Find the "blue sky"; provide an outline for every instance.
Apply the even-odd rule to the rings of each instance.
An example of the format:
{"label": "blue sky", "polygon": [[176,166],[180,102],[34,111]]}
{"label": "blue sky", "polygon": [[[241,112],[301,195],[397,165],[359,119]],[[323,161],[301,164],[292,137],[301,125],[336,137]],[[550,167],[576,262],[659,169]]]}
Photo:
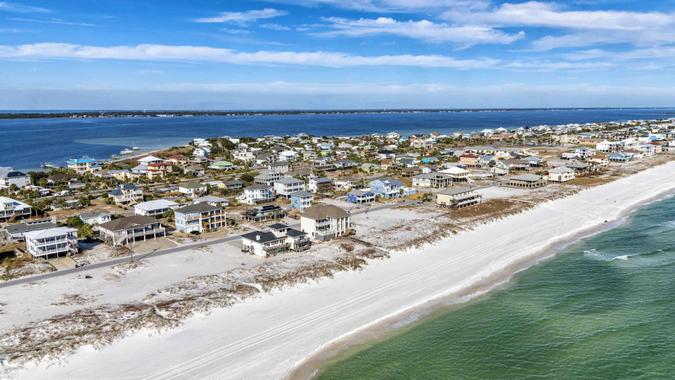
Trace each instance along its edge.
{"label": "blue sky", "polygon": [[632,106],[675,106],[675,0],[579,0],[575,1],[401,0],[133,1],[0,0],[0,109],[267,109],[555,107]]}

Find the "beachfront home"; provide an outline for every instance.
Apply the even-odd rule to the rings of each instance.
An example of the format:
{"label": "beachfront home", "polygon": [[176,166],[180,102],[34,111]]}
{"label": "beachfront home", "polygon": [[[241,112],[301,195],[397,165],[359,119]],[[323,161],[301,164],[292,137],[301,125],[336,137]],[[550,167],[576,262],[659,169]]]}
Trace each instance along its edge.
{"label": "beachfront home", "polygon": [[510,178],[505,182],[506,186],[524,188],[535,188],[544,186],[547,183],[544,181],[542,176],[534,174],[524,174],[522,175],[514,176]]}
{"label": "beachfront home", "polygon": [[273,220],[280,219],[286,216],[286,211],[277,205],[265,205],[265,206],[253,208],[246,210],[242,216],[245,220],[257,222],[269,220]]}
{"label": "beachfront home", "polygon": [[243,188],[244,186],[244,182],[240,180],[236,179],[232,179],[234,180],[229,180],[224,182],[224,189],[229,190],[238,190]]}
{"label": "beachfront home", "polygon": [[314,193],[321,193],[325,192],[332,191],[334,187],[332,179],[327,177],[314,177],[309,179],[308,186],[308,190]]}
{"label": "beachfront home", "polygon": [[313,201],[314,197],[312,193],[307,191],[299,191],[294,193],[290,195],[291,204],[291,208],[300,210],[301,211],[311,206]]}
{"label": "beachfront home", "polygon": [[377,179],[370,182],[370,187],[371,191],[375,193],[379,197],[386,199],[396,198],[402,196],[403,183],[399,180],[387,178],[380,178],[382,179]]}
{"label": "beachfront home", "polygon": [[480,156],[476,154],[472,153],[466,153],[459,156],[459,164],[465,167],[478,167],[479,165],[479,160]]}
{"label": "beachfront home", "polygon": [[549,182],[556,182],[560,183],[569,181],[575,178],[575,172],[573,169],[563,166],[553,168],[548,171],[548,178]]}
{"label": "beachfront home", "polygon": [[102,224],[110,221],[112,218],[110,213],[101,211],[93,211],[89,212],[83,213],[79,215],[79,219],[84,223],[92,226]]}
{"label": "beachfront home", "polygon": [[146,156],[138,159],[137,162],[139,165],[149,166],[151,164],[159,163],[163,163],[165,161],[161,158],[150,155]]}
{"label": "beachfront home", "polygon": [[13,224],[9,225],[5,228],[5,240],[8,242],[16,242],[23,241],[25,233],[47,229],[54,228],[58,226],[50,219],[42,219],[44,220],[29,221],[17,224]]}
{"label": "beachfront home", "polygon": [[23,202],[6,197],[0,196],[0,222],[3,222],[13,218],[15,219],[22,218],[29,218],[32,214],[32,207],[29,205]]}
{"label": "beachfront home", "polygon": [[445,188],[451,185],[454,181],[452,176],[448,174],[440,172],[433,172],[431,173],[425,173],[417,175],[412,178],[412,185],[417,187],[432,188]]}
{"label": "beachfront home", "polygon": [[290,198],[291,194],[301,191],[305,191],[305,185],[304,181],[297,179],[293,177],[283,177],[273,182],[274,192],[278,195],[286,198]]}
{"label": "beachfront home", "polygon": [[44,229],[25,233],[26,249],[33,257],[38,258],[49,259],[63,256],[67,256],[78,253],[78,246],[77,229],[66,227],[56,227],[54,228]]}
{"label": "beachfront home", "polygon": [[9,187],[15,186],[20,189],[30,185],[31,183],[30,177],[26,174],[22,172],[13,170],[13,168],[5,167],[0,167],[0,189],[11,188]]}
{"label": "beachfront home", "polygon": [[307,238],[307,234],[301,231],[291,228],[284,224],[277,223],[269,226],[269,231],[254,231],[241,235],[242,241],[242,252],[252,253],[258,256],[266,257],[285,252],[289,250],[300,251],[308,249],[311,243]]}
{"label": "beachfront home", "polygon": [[470,172],[469,171],[454,165],[451,165],[440,171],[442,173],[448,175],[452,178],[453,183],[458,182],[469,182],[469,176]]}
{"label": "beachfront home", "polygon": [[201,196],[207,193],[208,189],[207,185],[197,182],[186,182],[188,183],[183,183],[179,185],[178,190],[180,193],[190,196],[188,197],[195,198]]}
{"label": "beachfront home", "polygon": [[214,206],[225,207],[229,206],[229,202],[228,199],[220,197],[208,195],[200,197],[194,199],[193,202],[195,204],[204,202]]}
{"label": "beachfront home", "polygon": [[271,172],[284,174],[289,172],[291,168],[291,164],[287,161],[281,161],[277,162],[274,162],[269,164],[267,169]]}
{"label": "beachfront home", "polygon": [[127,205],[136,203],[143,200],[143,190],[135,184],[121,184],[116,188],[112,191],[108,193],[108,196],[113,199],[113,202],[117,205]]}
{"label": "beachfront home", "polygon": [[436,203],[438,206],[445,207],[460,208],[473,205],[480,204],[482,200],[482,196],[479,194],[472,188],[454,188],[440,191],[436,196]]}
{"label": "beachfront home", "polygon": [[160,217],[166,212],[176,208],[178,204],[172,201],[164,199],[156,199],[158,200],[153,200],[136,204],[134,207],[134,215],[147,216]]}
{"label": "beachfront home", "polygon": [[100,169],[101,167],[95,159],[84,156],[77,159],[71,159],[67,160],[66,165],[67,163],[67,168],[73,170],[79,174],[90,173]]}
{"label": "beachfront home", "polygon": [[301,215],[301,230],[309,235],[312,239],[319,240],[329,240],[333,238],[350,234],[352,230],[350,214],[343,209],[332,205],[315,205],[306,209]]}
{"label": "beachfront home", "polygon": [[376,195],[372,191],[358,190],[353,190],[347,194],[347,201],[351,203],[358,204],[365,204],[374,203]]}
{"label": "beachfront home", "polygon": [[175,209],[175,222],[177,230],[184,233],[198,233],[215,231],[226,225],[226,215],[222,206],[216,206],[206,202],[202,202]]}
{"label": "beachfront home", "polygon": [[173,169],[173,164],[168,161],[163,161],[161,162],[157,162],[149,163],[146,168],[145,174],[151,179],[158,177],[162,177],[170,173],[172,173]]}
{"label": "beachfront home", "polygon": [[157,219],[153,217],[135,215],[112,220],[110,222],[104,223],[98,226],[100,236],[103,241],[113,246],[120,246],[133,244],[135,242],[148,240],[166,236],[166,230]]}
{"label": "beachfront home", "polygon": [[631,160],[633,156],[629,154],[624,152],[613,152],[608,155],[608,161],[613,162],[627,162]]}
{"label": "beachfront home", "polygon": [[275,197],[272,189],[270,186],[257,184],[246,187],[241,195],[237,199],[242,203],[253,205],[261,203],[269,202],[273,201]]}
{"label": "beachfront home", "polygon": [[263,185],[272,186],[274,182],[282,178],[284,174],[273,172],[266,172],[258,175],[254,177],[254,184],[258,184]]}

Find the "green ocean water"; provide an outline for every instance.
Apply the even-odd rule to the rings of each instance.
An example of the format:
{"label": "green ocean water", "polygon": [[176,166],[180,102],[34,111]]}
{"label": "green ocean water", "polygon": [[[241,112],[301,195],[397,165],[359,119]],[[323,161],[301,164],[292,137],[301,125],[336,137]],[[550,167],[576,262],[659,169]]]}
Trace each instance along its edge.
{"label": "green ocean water", "polygon": [[626,224],[570,246],[555,259],[529,269],[520,275],[506,288],[472,301],[461,307],[441,313],[397,335],[330,365],[321,372],[319,379],[643,379],[675,379],[675,197],[650,205],[636,212]]}

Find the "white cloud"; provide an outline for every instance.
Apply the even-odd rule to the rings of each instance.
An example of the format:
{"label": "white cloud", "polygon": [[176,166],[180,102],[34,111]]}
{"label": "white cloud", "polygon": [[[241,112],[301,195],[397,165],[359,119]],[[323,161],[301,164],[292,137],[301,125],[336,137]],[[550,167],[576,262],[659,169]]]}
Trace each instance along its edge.
{"label": "white cloud", "polygon": [[214,17],[199,18],[192,21],[199,23],[237,23],[241,24],[258,21],[257,20],[274,18],[286,15],[287,12],[271,8],[267,8],[259,10],[251,10],[243,12],[223,12]]}
{"label": "white cloud", "polygon": [[352,55],[347,53],[316,51],[312,52],[270,51],[244,52],[228,49],[203,46],[186,46],[145,44],[129,46],[95,46],[60,43],[38,43],[12,46],[0,44],[0,59],[77,59],[100,60],[172,61],[217,62],[236,64],[291,65],[334,67],[377,66],[437,67],[461,69],[488,68],[496,66],[500,61],[486,58],[468,59],[457,59],[449,56],[437,55],[388,55],[372,56]]}
{"label": "white cloud", "polygon": [[465,9],[483,9],[489,5],[489,0],[267,0],[271,2],[282,3],[311,7],[325,5],[346,9],[370,12],[402,12],[423,11],[444,10],[455,7],[461,7]]}
{"label": "white cloud", "polygon": [[351,37],[374,35],[392,35],[433,42],[448,42],[469,45],[492,43],[497,44],[510,44],[523,37],[525,33],[507,34],[489,27],[479,26],[454,26],[442,23],[436,23],[427,20],[415,21],[399,21],[392,18],[382,17],[375,19],[348,19],[332,17],[324,20],[330,22],[331,31],[316,33],[325,36],[353,36]]}
{"label": "white cloud", "polygon": [[0,1],[0,11],[12,12],[17,13],[50,13],[50,10],[45,8],[24,5],[11,2],[4,1]]}
{"label": "white cloud", "polygon": [[623,30],[636,31],[667,27],[675,25],[675,14],[656,12],[634,12],[605,10],[581,11],[567,10],[554,3],[547,3],[535,1],[520,3],[506,3],[494,8],[481,11],[469,11],[458,8],[451,9],[443,14],[444,18],[452,21],[471,24],[488,24],[494,26],[533,26],[593,30]]}

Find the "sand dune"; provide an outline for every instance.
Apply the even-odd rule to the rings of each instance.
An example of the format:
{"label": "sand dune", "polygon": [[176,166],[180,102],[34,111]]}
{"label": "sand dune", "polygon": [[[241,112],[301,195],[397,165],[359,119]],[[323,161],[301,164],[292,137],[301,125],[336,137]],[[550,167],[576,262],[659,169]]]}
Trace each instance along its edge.
{"label": "sand dune", "polygon": [[260,297],[208,315],[191,318],[180,328],[160,333],[138,333],[101,350],[83,349],[59,364],[44,364],[17,372],[20,378],[145,378],[149,379],[198,378],[268,379],[288,376],[296,366],[331,343],[394,315],[400,314],[436,299],[470,288],[479,282],[516,269],[516,263],[551,254],[555,245],[574,238],[619,218],[627,211],[646,201],[673,191],[675,187],[675,162],[666,164],[608,184],[583,191],[573,196],[540,205],[524,213],[468,231],[413,252],[397,253],[387,260],[375,261],[359,272],[340,272],[334,278],[295,287]]}

